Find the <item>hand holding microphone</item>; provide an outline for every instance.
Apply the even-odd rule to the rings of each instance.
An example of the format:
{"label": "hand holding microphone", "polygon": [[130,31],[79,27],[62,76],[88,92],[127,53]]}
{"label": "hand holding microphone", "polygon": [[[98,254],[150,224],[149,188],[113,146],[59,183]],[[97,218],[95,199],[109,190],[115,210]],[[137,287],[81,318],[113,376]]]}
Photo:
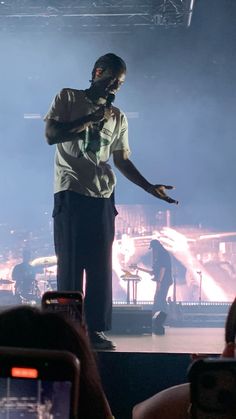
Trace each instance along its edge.
{"label": "hand holding microphone", "polygon": [[105,107],[109,109],[111,108],[113,101],[114,103],[115,98],[115,94],[113,93],[109,93],[107,98]]}
{"label": "hand holding microphone", "polygon": [[99,123],[99,129],[100,131],[103,127],[105,122],[108,121],[113,114],[112,107],[112,103],[114,102],[115,98],[115,94],[111,93],[107,96],[106,104],[102,106],[96,111],[92,114],[91,115],[91,121],[95,123]]}
{"label": "hand holding microphone", "polygon": [[115,98],[115,94],[111,93],[109,93],[107,97],[106,103],[104,109],[104,116],[99,125],[99,130],[103,130],[101,129],[103,128],[105,121],[106,123],[113,114],[112,107],[112,103],[114,102]]}

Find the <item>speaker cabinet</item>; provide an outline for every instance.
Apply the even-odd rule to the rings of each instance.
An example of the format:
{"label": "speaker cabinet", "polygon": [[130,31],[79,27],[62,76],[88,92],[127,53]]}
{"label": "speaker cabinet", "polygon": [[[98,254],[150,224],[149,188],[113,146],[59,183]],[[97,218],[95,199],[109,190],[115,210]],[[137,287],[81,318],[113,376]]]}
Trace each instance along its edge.
{"label": "speaker cabinet", "polygon": [[128,306],[113,307],[112,319],[112,328],[111,333],[118,334],[152,334],[152,310],[147,310],[137,306]]}

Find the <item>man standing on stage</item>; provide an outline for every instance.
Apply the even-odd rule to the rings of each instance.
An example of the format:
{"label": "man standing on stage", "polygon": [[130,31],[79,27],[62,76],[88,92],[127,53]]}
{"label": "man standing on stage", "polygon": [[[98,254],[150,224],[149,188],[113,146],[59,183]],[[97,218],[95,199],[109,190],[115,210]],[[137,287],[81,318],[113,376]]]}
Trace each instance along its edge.
{"label": "man standing on stage", "polygon": [[156,283],[156,290],[154,298],[153,307],[153,312],[160,311],[167,312],[167,301],[166,301],[169,288],[173,284],[172,271],[171,258],[169,253],[158,240],[152,240],[150,243],[150,249],[152,249],[152,263],[153,275],[154,275],[153,279]]}
{"label": "man standing on stage", "polygon": [[114,204],[114,189],[116,181],[115,175],[108,163],[111,154],[115,165],[130,181],[136,184],[155,197],[171,203],[177,203],[165,194],[165,189],[172,189],[172,186],[158,185],[153,185],[144,178],[129,159],[128,126],[127,119],[123,112],[112,105],[115,95],[125,80],[126,72],[126,64],[121,58],[114,54],[110,53],[98,58],[92,71],[92,78],[90,87],[85,90],[79,90],[67,88],[62,89],[56,96],[49,111],[45,117],[46,125],[46,137],[49,145],[56,144],[54,194],[54,234],[55,250],[58,260],[58,290],[65,291],[83,291],[83,272],[86,272],[85,303],[85,314],[91,341],[95,349],[115,349],[115,344],[102,332],[111,329],[112,297],[112,245],[114,237],[114,223],[116,212]]}

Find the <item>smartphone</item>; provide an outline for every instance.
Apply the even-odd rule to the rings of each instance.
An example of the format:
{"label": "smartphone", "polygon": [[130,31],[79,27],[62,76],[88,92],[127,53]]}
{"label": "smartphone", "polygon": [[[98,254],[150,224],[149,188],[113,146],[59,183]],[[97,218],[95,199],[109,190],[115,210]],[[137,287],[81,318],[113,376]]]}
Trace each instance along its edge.
{"label": "smartphone", "polygon": [[188,371],[188,376],[190,383],[191,413],[193,419],[236,419],[236,360],[233,358],[207,358],[205,359],[197,360],[191,365]]}
{"label": "smartphone", "polygon": [[72,321],[78,324],[84,324],[83,298],[83,294],[80,292],[73,292],[67,291],[63,292],[57,291],[48,291],[43,294],[41,302],[42,309],[44,310],[56,312],[61,314]]}
{"label": "smartphone", "polygon": [[23,418],[32,419],[51,419],[55,418],[62,419],[78,419],[78,403],[79,387],[80,365],[78,359],[72,354],[66,351],[44,350],[13,348],[0,348],[0,419],[16,419]]}

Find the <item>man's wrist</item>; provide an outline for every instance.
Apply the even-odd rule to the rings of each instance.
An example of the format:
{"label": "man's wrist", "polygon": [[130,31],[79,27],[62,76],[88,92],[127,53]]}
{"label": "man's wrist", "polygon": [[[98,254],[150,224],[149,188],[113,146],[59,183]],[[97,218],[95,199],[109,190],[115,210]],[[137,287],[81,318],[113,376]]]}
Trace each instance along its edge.
{"label": "man's wrist", "polygon": [[93,118],[92,114],[87,114],[89,115],[85,115],[84,118],[84,122],[85,124],[94,122],[93,119]]}
{"label": "man's wrist", "polygon": [[152,193],[153,189],[153,185],[152,184],[148,184],[145,188],[144,186],[145,191],[149,193]]}

